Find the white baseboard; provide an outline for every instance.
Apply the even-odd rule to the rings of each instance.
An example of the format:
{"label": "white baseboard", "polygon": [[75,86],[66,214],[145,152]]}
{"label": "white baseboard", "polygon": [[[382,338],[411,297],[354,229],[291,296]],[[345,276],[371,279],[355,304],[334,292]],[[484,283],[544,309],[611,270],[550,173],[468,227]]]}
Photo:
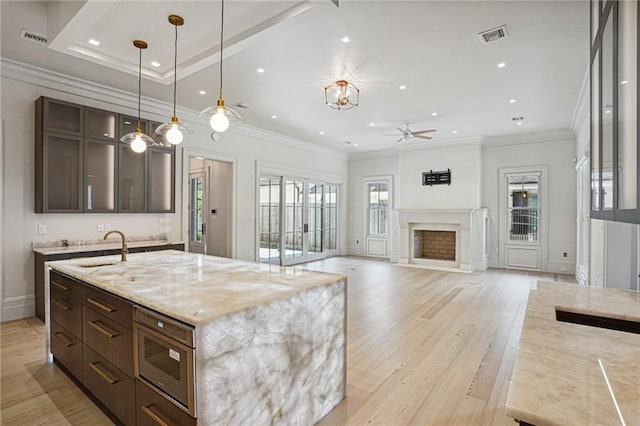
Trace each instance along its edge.
{"label": "white baseboard", "polygon": [[495,268],[500,268],[499,263],[499,258],[496,256],[489,256],[488,259],[488,267]]}
{"label": "white baseboard", "polygon": [[362,256],[364,255],[363,248],[358,246],[348,246],[347,249],[347,255],[354,256]]}
{"label": "white baseboard", "polygon": [[1,321],[4,322],[19,319],[30,317],[35,315],[35,298],[32,294],[31,296],[21,296],[4,299],[2,305],[2,316]]}
{"label": "white baseboard", "polygon": [[547,272],[552,273],[557,273],[564,274],[575,275],[575,266],[576,268],[575,262],[553,260],[549,260],[547,266]]}

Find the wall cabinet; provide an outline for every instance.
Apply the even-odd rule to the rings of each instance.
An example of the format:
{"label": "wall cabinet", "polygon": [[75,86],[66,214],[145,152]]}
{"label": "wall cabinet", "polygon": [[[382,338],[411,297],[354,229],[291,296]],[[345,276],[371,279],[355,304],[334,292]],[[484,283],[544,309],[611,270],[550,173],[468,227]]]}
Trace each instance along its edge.
{"label": "wall cabinet", "polygon": [[35,213],[112,212],[146,212],[163,213],[175,211],[175,147],[167,142],[165,136],[155,134],[154,130],[160,123],[142,119],[140,125],[143,132],[150,134],[161,146],[150,148],[144,153],[134,153],[129,146],[119,142],[120,137],[135,130],[138,118],[49,98],[41,97],[36,102],[36,147],[35,151],[36,171]]}
{"label": "wall cabinet", "polygon": [[638,171],[640,164],[639,133],[638,124],[640,120],[639,111],[640,87],[638,83],[640,52],[640,8],[637,1],[591,1],[591,139],[591,218],[634,223],[640,223],[640,175]]}

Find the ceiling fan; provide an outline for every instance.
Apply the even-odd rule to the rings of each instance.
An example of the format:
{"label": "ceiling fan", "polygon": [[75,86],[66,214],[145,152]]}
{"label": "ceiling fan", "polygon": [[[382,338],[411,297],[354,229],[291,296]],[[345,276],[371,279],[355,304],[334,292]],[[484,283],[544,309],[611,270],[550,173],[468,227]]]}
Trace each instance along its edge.
{"label": "ceiling fan", "polygon": [[[395,142],[406,142],[412,139],[416,138],[429,140],[433,138],[425,135],[425,134],[437,131],[433,129],[419,130],[415,131],[411,129],[411,122],[406,122],[403,127],[395,127],[401,133],[401,137]],[[399,136],[396,134],[388,134],[382,136]]]}

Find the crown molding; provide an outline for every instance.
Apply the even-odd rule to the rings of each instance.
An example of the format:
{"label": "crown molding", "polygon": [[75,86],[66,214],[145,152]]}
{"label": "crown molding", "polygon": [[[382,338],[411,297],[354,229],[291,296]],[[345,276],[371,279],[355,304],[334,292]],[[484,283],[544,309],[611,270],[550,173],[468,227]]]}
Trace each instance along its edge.
{"label": "crown molding", "polygon": [[554,130],[536,131],[532,132],[494,136],[488,136],[483,139],[482,144],[484,148],[489,148],[505,146],[512,146],[517,145],[538,143],[557,142],[575,143],[575,135],[570,129],[556,129]]}
{"label": "crown molding", "polygon": [[349,153],[349,161],[356,161],[381,158],[398,157],[398,152],[394,149],[391,148],[387,149],[369,151]]}
{"label": "crown molding", "polygon": [[393,147],[395,151],[402,152],[406,152],[425,151],[433,149],[449,148],[453,147],[472,146],[481,146],[483,142],[482,137],[478,136],[473,137],[463,138],[445,140],[441,140],[430,142],[412,142],[405,144],[400,143]]}
{"label": "crown molding", "polygon": [[[116,106],[117,111],[123,108],[137,109],[137,95],[130,92],[71,76],[65,74],[2,57],[0,57],[2,77],[73,95]],[[254,138],[260,140],[331,157],[344,161],[349,161],[347,153],[246,124],[242,124],[229,129],[229,133]],[[143,96],[141,100],[141,112],[165,117],[174,105],[165,101]],[[177,112],[183,121],[192,123],[196,126],[207,127],[199,119],[199,111],[188,108],[177,106]]]}
{"label": "crown molding", "polygon": [[576,134],[578,134],[581,127],[589,115],[590,109],[590,68],[587,66],[583,79],[576,104],[569,127]]}

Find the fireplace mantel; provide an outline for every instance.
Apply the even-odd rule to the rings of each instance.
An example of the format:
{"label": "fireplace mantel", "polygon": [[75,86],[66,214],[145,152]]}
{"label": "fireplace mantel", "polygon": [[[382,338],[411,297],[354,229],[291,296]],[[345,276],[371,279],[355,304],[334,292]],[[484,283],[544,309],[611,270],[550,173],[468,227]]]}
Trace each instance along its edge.
{"label": "fireplace mantel", "polygon": [[[473,270],[486,270],[488,263],[488,256],[486,248],[486,243],[488,211],[485,207],[475,209],[397,209],[400,231],[399,252],[399,263],[422,267],[469,272]],[[413,258],[413,230],[450,230],[456,232],[456,261],[445,263],[441,261],[429,261]]]}

